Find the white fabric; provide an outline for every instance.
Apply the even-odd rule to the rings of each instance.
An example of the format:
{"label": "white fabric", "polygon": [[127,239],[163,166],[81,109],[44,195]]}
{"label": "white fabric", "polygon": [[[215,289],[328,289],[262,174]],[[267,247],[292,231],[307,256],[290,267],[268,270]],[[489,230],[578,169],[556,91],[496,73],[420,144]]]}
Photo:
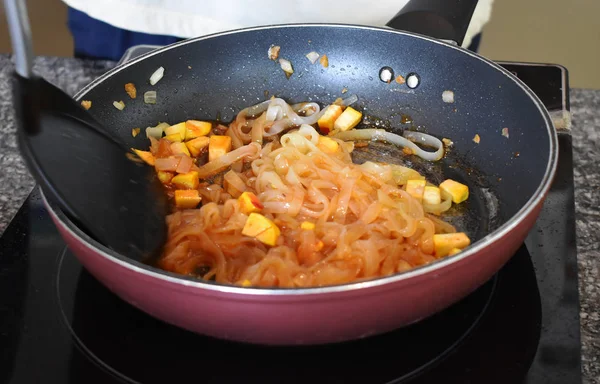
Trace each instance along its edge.
{"label": "white fabric", "polygon": [[[407,0],[306,0],[299,1],[261,0],[246,1],[237,0],[62,0],[69,6],[85,13],[94,18],[105,22],[119,28],[139,32],[188,38],[239,28],[273,24],[305,22],[322,22],[355,24],[377,26],[384,26],[387,21],[409,1]],[[468,46],[473,36],[479,33],[490,17],[492,0],[480,0],[471,22],[463,46]]]}

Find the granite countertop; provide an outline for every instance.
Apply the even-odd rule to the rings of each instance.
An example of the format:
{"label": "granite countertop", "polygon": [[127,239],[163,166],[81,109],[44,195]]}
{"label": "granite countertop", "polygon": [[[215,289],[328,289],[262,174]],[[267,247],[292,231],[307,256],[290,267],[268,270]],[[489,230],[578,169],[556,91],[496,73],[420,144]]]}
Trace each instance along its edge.
{"label": "granite countertop", "polygon": [[[572,133],[573,137],[575,194],[579,280],[583,374],[586,383],[600,383],[600,245],[600,170],[600,90],[571,89],[571,108],[573,119]],[[35,184],[18,153],[15,134],[15,127],[10,84],[10,76],[13,66],[8,56],[0,54],[0,233],[2,233]],[[34,70],[72,95],[89,82],[115,65],[111,62],[85,61],[71,58],[59,58],[43,57],[37,58]]]}

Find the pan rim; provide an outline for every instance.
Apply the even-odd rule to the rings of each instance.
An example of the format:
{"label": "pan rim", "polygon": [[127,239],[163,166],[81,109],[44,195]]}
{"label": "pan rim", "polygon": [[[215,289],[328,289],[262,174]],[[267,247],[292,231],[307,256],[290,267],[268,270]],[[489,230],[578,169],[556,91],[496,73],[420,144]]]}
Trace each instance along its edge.
{"label": "pan rim", "polygon": [[545,123],[549,138],[549,159],[542,180],[528,201],[511,217],[502,225],[473,244],[464,252],[394,275],[343,284],[319,287],[293,288],[275,288],[245,287],[204,281],[166,271],[131,259],[116,252],[93,240],[85,234],[57,207],[48,201],[40,188],[43,201],[62,228],[91,252],[98,254],[108,260],[134,272],[177,285],[245,296],[279,296],[318,295],[344,292],[348,293],[364,289],[388,285],[412,279],[438,271],[478,254],[487,247],[494,244],[521,224],[545,198],[550,188],[555,175],[558,161],[558,136],[547,110],[539,98],[519,79],[495,62],[453,44],[420,34],[390,28],[336,23],[288,23],[237,29],[184,40],[155,50],[135,58],[110,70],[84,87],[74,97],[78,102],[90,91],[124,69],[150,57],[178,47],[204,40],[227,35],[263,30],[290,28],[344,28],[376,31],[425,40],[454,49],[481,61],[503,74],[516,83],[531,100],[538,109]]}

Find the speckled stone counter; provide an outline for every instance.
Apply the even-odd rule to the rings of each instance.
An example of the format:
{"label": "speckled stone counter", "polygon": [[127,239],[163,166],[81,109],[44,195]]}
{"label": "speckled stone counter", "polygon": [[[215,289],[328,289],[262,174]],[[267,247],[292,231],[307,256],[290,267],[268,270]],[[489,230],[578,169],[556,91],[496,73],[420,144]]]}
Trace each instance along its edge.
{"label": "speckled stone counter", "polygon": [[[584,383],[600,384],[600,212],[598,208],[600,204],[600,91],[575,89],[571,93],[571,109],[573,117],[572,131],[574,148],[575,199],[577,220],[577,247],[578,251],[581,313],[581,334]],[[0,233],[2,233],[33,187],[34,183],[18,153],[15,135],[15,123],[11,97],[10,76],[13,66],[8,56],[0,54]],[[86,61],[69,58],[37,58],[35,70],[47,79],[73,95],[84,85],[115,65],[114,63]]]}

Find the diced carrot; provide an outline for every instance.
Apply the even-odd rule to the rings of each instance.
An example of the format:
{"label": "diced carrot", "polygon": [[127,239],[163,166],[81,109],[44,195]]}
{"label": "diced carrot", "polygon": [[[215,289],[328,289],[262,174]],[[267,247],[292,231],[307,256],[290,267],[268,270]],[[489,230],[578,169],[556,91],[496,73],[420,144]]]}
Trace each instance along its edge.
{"label": "diced carrot", "polygon": [[186,132],[185,140],[190,140],[198,137],[205,136],[209,134],[212,128],[212,124],[209,122],[193,120],[188,120],[185,122]]}
{"label": "diced carrot", "polygon": [[199,176],[197,172],[192,171],[188,173],[178,175],[173,177],[171,181],[177,188],[182,189],[197,189],[199,185]]}
{"label": "diced carrot", "polygon": [[188,141],[185,143],[192,156],[197,157],[201,154],[204,149],[209,146],[209,138],[205,136],[201,136]]}
{"label": "diced carrot", "polygon": [[151,152],[147,151],[144,151],[136,149],[132,149],[138,156],[148,164],[152,166],[156,165],[155,164],[155,159]]}
{"label": "diced carrot", "polygon": [[163,184],[167,184],[171,182],[171,180],[174,176],[173,172],[159,171],[158,170],[157,175],[159,179]]}
{"label": "diced carrot", "polygon": [[174,194],[176,207],[182,209],[191,209],[196,208],[201,201],[201,197],[199,194],[198,190],[175,190]]}

